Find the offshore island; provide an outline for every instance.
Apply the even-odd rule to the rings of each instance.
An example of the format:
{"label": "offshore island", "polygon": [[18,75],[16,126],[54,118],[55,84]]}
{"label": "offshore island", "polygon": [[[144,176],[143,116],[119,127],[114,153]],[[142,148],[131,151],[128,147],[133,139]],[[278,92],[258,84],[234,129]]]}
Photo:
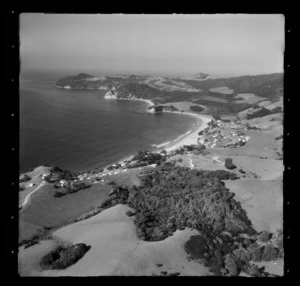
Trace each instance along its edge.
{"label": "offshore island", "polygon": [[198,118],[193,128],[173,141],[155,145],[153,150],[139,150],[128,158],[111,164],[101,170],[80,173],[62,169],[58,166],[40,166],[20,175],[19,186],[20,231],[19,236],[19,272],[21,276],[100,276],[111,275],[144,276],[230,276],[271,277],[283,275],[283,194],[282,183],[284,166],[282,150],[283,132],[283,73],[234,77],[215,77],[201,72],[191,77],[157,77],[145,75],[119,75],[102,77],[82,73],[57,80],[54,86],[63,90],[106,90],[105,100],[141,100],[149,103],[146,112],[157,114],[168,112],[185,114]]}

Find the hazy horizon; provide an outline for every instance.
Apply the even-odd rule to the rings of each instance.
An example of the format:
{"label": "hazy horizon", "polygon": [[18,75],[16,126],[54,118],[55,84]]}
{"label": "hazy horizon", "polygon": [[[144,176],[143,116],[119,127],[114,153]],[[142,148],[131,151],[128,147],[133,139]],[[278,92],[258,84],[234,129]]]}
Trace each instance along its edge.
{"label": "hazy horizon", "polygon": [[201,72],[210,74],[227,76],[278,73],[283,72],[284,34],[284,15],[267,15],[228,14],[204,15],[110,15],[44,14],[22,13],[20,17],[20,40],[21,70],[40,70],[69,72],[73,74],[81,72],[98,72],[110,74],[120,73],[154,75],[191,75]]}

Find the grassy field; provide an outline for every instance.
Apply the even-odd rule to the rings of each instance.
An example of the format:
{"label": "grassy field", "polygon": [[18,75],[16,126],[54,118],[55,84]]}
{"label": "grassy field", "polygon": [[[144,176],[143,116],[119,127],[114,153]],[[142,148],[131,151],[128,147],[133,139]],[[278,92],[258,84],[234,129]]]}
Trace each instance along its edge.
{"label": "grassy field", "polygon": [[130,187],[131,187],[134,185],[139,186],[140,184],[140,180],[138,176],[140,173],[140,168],[136,168],[132,169],[128,169],[127,172],[115,175],[112,175],[107,178],[107,183],[112,182],[114,182],[119,185],[124,185]]}
{"label": "grassy field", "polygon": [[19,239],[29,238],[35,231],[37,229],[46,226],[52,227],[62,225],[86,212],[90,211],[100,205],[107,198],[108,186],[100,184],[96,184],[91,187],[73,194],[69,194],[59,198],[52,197],[56,190],[52,185],[46,185],[33,195],[32,200],[30,205],[20,212]]}
{"label": "grassy field", "polygon": [[282,191],[282,177],[275,180],[259,180],[255,179],[231,180],[225,181],[226,187],[236,194],[235,199],[241,202],[242,206],[246,211],[248,217],[257,231],[261,231],[266,230],[274,233],[277,229],[282,228],[283,200]]}
{"label": "grassy field", "polygon": [[258,157],[256,158],[262,157],[266,157],[270,159],[278,159],[278,155],[276,154],[278,147],[278,142],[275,140],[273,135],[266,132],[252,131],[248,130],[243,132],[247,135],[245,136],[250,136],[250,138],[246,145],[242,146],[238,148],[214,149],[207,148],[209,152],[210,151],[216,155],[223,156],[243,156]]}

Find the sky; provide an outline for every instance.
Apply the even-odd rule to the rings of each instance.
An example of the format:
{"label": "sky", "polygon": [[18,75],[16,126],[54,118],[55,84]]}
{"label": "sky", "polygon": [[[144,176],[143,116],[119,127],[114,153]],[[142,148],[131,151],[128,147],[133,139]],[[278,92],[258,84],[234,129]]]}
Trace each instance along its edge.
{"label": "sky", "polygon": [[261,74],[283,72],[284,34],[284,16],[279,14],[267,15],[241,14],[181,15],[169,15],[79,14],[58,14],[24,13],[20,15],[20,41],[21,69],[26,70],[68,70],[76,72],[85,72],[93,70],[98,70],[112,73],[190,75],[200,72],[219,75],[234,75]]}

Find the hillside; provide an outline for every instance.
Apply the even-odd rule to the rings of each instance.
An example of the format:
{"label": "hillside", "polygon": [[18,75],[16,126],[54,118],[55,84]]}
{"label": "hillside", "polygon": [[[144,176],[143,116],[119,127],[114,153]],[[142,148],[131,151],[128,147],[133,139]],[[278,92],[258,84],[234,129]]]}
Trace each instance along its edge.
{"label": "hillside", "polygon": [[[264,110],[258,113],[257,107],[265,107],[270,110],[282,106],[283,100],[283,74],[279,73],[252,76],[248,75],[236,77],[224,78],[212,78],[208,74],[200,73],[191,78],[183,77],[178,77],[174,78],[132,75],[124,75],[108,76],[99,78],[88,74],[81,73],[75,76],[71,76],[61,79],[55,83],[56,87],[68,89],[113,89],[114,98],[129,99],[133,97],[143,99],[151,100],[155,105],[180,102],[189,102],[204,107],[203,114],[220,115],[234,115],[244,111],[251,116],[252,113],[256,112],[255,116],[263,116],[271,113]],[[277,112],[281,112],[278,108]]]}

